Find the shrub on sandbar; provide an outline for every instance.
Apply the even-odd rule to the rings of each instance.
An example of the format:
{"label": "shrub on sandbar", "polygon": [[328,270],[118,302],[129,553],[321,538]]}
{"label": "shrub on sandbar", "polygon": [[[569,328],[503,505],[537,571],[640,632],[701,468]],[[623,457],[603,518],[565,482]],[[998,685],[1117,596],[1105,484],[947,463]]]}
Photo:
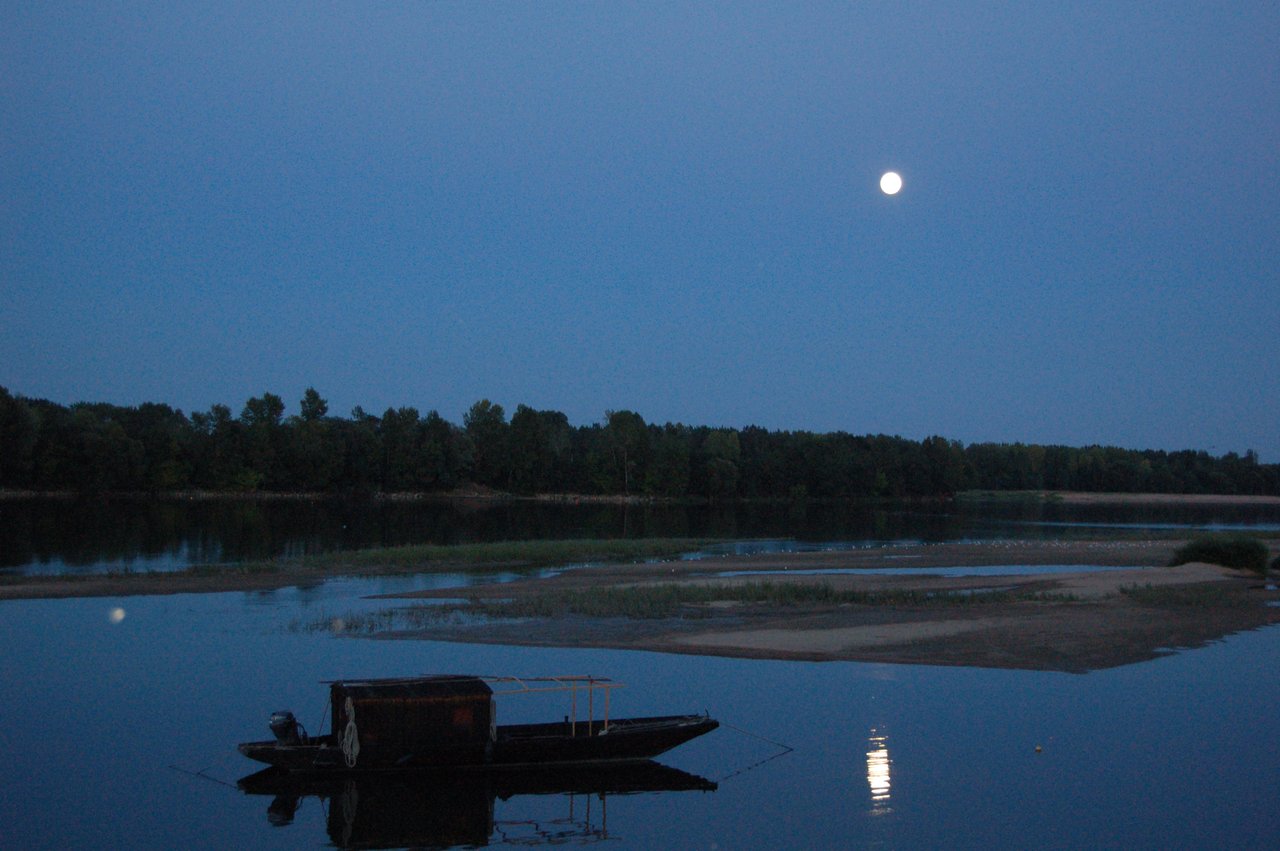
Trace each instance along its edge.
{"label": "shrub on sandbar", "polygon": [[1174,566],[1192,562],[1203,562],[1233,568],[1248,569],[1260,573],[1265,573],[1269,552],[1267,546],[1261,540],[1241,535],[1229,536],[1213,535],[1198,538],[1179,548],[1175,553],[1169,565]]}

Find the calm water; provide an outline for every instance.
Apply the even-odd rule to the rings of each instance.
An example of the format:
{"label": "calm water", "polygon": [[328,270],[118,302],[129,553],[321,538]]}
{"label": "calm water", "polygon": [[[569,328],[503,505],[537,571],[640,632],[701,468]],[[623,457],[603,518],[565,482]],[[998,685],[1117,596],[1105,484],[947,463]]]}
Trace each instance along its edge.
{"label": "calm water", "polygon": [[812,504],[805,506],[750,505],[721,507],[574,505],[432,501],[402,502],[268,500],[264,501],[86,501],[51,499],[0,500],[0,570],[21,573],[85,573],[115,570],[166,570],[198,563],[212,563],[387,545],[581,537],[697,537],[787,539],[787,547],[822,548],[833,542],[942,541],[1011,538],[1130,537],[1179,530],[1280,529],[1280,506],[1071,506],[997,502],[936,505],[932,507]]}
{"label": "calm water", "polygon": [[[363,595],[475,581],[474,576],[342,580],[273,592],[108,599],[0,602],[0,751],[8,778],[0,802],[0,848],[309,848],[351,843],[414,845],[574,843],[605,839],[626,848],[1024,848],[1270,848],[1280,833],[1280,792],[1275,757],[1280,751],[1280,629],[1269,628],[1159,660],[1086,675],[912,666],[734,660],[620,651],[496,647],[358,639],[290,628],[385,603]],[[692,776],[659,789],[713,783],[715,788],[605,796],[457,783],[402,789],[355,787],[292,799],[242,793],[233,785],[258,767],[235,752],[236,742],[267,737],[271,710],[290,707],[312,731],[322,730],[327,680],[445,671],[521,675],[593,673],[629,683],[615,698],[614,712],[639,715],[708,710],[726,726],[662,757],[661,763]],[[432,538],[442,530],[413,512],[365,515],[349,537],[335,534],[333,506],[259,504],[250,524],[239,505],[198,505],[176,521],[165,507],[109,508],[108,519],[62,537],[91,508],[72,504],[15,507],[1,502],[7,552],[19,552],[19,569],[60,565],[94,571],[120,558],[184,560],[169,550],[243,552],[255,547],[351,546]],[[796,540],[731,546],[818,547],[839,541],[1096,535],[1108,523],[1114,535],[1165,523],[1188,528],[1273,525],[1268,513],[1088,513],[1046,517],[1044,510],[1002,506],[990,512],[831,511],[821,524],[810,516],[663,519],[596,511],[536,512],[512,525],[487,512],[461,517],[454,538],[508,537],[533,525],[552,534],[708,534],[728,528],[760,536],[793,534]],[[507,698],[499,707],[503,721],[545,720],[565,714],[564,705]],[[562,789],[600,788],[571,777]]]}
{"label": "calm water", "polygon": [[[333,844],[333,821],[353,806],[377,813],[372,796],[302,797],[290,824],[274,827],[269,818],[273,797],[247,795],[227,785],[257,769],[233,749],[236,741],[267,737],[266,717],[272,709],[291,707],[311,729],[320,729],[328,679],[442,671],[525,674],[591,673],[619,678],[630,686],[615,696],[614,713],[654,714],[708,710],[727,726],[664,756],[663,764],[717,783],[717,789],[617,796],[513,794],[506,799],[478,790],[413,790],[403,812],[445,802],[470,832],[388,837],[404,844],[477,843],[476,830],[494,844],[607,836],[627,848],[958,847],[1270,848],[1280,831],[1280,787],[1277,783],[1280,630],[1267,629],[1157,661],[1086,675],[890,665],[748,661],[618,651],[560,650],[367,640],[288,631],[289,623],[373,603],[351,602],[357,595],[406,587],[411,579],[349,581],[266,593],[0,603],[0,749],[9,779],[0,802],[0,846],[16,848],[118,847],[307,848]],[[563,714],[559,704],[527,706],[510,697],[499,705],[506,721]],[[795,749],[769,761],[779,750],[764,738]]]}

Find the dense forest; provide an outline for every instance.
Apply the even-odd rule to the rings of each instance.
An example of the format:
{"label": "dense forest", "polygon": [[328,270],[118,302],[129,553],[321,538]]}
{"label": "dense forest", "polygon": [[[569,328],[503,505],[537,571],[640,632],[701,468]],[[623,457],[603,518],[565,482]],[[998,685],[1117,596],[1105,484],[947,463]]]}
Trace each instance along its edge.
{"label": "dense forest", "polygon": [[379,417],[357,407],[348,418],[329,416],[327,402],[313,389],[306,390],[296,415],[286,417],[284,400],[270,392],[248,400],[238,416],[221,403],[189,416],[163,403],[124,407],[103,403],[60,404],[17,396],[0,386],[0,488],[19,491],[152,492],[184,491],[345,493],[446,492],[478,486],[518,494],[546,493],[631,495],[718,500],[943,496],[967,489],[1013,490],[1036,489],[1095,491],[1280,495],[1280,464],[1260,464],[1254,452],[1215,457],[1201,451],[1139,451],[1100,446],[1076,447],[1015,444],[964,444],[936,436],[917,441],[894,436],[655,424],[630,411],[608,411],[600,423],[573,427],[562,413],[519,405],[509,420],[502,406],[483,399],[468,409],[460,426],[411,407],[388,409]]}

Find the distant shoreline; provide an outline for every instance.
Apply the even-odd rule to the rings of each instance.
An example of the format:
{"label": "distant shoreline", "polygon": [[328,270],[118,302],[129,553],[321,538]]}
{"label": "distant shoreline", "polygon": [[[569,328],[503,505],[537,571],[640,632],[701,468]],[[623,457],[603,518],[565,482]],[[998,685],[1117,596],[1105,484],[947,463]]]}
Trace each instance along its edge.
{"label": "distant shoreline", "polygon": [[[0,490],[0,500],[52,499],[61,500],[84,499],[178,501],[319,501],[353,499],[379,502],[452,501],[533,502],[565,505],[588,504],[619,505],[706,505],[706,498],[667,497],[648,495],[551,493],[541,494],[517,494],[480,487],[464,487],[445,492],[373,492],[364,494],[324,492],[216,491],[194,490],[185,491],[80,493],[73,491]],[[815,504],[850,503],[869,504],[906,502],[1027,501],[1054,504],[1083,505],[1280,505],[1280,496],[1166,493],[1087,492],[1043,490],[1020,490],[1000,491],[977,490],[958,492],[949,498],[937,497],[910,498],[858,497],[843,499],[807,497],[804,501]],[[727,499],[724,504],[784,504],[791,501],[777,498],[760,499]]]}

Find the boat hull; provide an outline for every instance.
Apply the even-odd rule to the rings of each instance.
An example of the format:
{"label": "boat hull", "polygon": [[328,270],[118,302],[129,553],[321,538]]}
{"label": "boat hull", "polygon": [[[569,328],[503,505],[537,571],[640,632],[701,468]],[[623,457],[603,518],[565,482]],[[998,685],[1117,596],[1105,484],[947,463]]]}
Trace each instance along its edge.
{"label": "boat hull", "polygon": [[560,764],[589,764],[647,760],[716,728],[719,723],[704,715],[683,715],[612,720],[607,726],[582,722],[497,726],[493,739],[480,743],[460,743],[370,760],[350,759],[332,735],[293,746],[272,741],[246,742],[238,747],[246,757],[292,772],[330,772],[345,773],[447,767],[527,767]]}

